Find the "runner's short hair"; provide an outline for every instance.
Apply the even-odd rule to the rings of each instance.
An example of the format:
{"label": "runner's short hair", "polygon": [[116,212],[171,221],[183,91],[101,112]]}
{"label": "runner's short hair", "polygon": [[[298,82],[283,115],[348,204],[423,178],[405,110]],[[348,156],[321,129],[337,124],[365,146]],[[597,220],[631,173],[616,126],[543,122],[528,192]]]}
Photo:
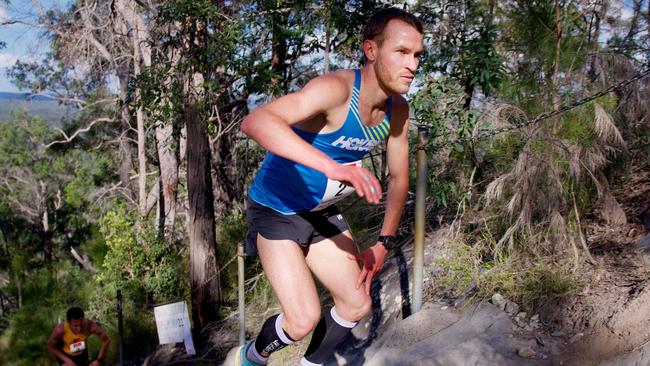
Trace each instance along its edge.
{"label": "runner's short hair", "polygon": [[68,308],[66,315],[66,317],[68,321],[72,320],[76,320],[84,318],[84,313],[82,309],[78,307],[73,307],[69,309]]}
{"label": "runner's short hair", "polygon": [[421,21],[416,16],[398,8],[391,7],[382,9],[374,13],[368,20],[363,31],[363,41],[370,40],[375,40],[380,46],[384,38],[384,31],[386,27],[391,20],[400,20],[412,26],[421,34],[423,34],[423,27]]}

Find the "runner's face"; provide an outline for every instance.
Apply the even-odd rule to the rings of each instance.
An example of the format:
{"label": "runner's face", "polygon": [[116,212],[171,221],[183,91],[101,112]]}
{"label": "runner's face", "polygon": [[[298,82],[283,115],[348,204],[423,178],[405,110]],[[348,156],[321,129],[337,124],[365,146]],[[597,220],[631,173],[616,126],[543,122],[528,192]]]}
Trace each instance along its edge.
{"label": "runner's face", "polygon": [[72,319],[69,321],[70,327],[73,333],[77,334],[81,333],[82,329],[83,322],[83,318],[81,319]]}
{"label": "runner's face", "polygon": [[383,31],[384,38],[383,42],[376,49],[375,69],[380,83],[392,92],[402,94],[407,92],[413,80],[417,68],[419,64],[419,58],[423,50],[423,36],[412,26],[400,20],[391,20]]}

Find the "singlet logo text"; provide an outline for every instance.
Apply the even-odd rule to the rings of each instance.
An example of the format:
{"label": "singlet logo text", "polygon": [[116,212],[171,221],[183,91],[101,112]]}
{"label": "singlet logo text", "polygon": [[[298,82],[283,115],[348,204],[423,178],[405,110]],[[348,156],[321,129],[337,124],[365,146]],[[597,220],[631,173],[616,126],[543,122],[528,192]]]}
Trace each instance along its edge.
{"label": "singlet logo text", "polygon": [[330,145],[348,150],[355,151],[370,151],[376,147],[379,143],[378,141],[362,139],[360,138],[341,136]]}

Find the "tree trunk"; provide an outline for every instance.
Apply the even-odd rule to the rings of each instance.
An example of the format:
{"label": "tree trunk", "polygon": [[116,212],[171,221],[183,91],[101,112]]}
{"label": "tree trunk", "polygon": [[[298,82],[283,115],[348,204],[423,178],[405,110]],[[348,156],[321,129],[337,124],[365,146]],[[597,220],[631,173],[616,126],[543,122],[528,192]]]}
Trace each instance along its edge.
{"label": "tree trunk", "polygon": [[[128,25],[132,42],[133,70],[136,78],[140,75],[143,67],[149,67],[151,64],[151,50],[149,44],[149,37],[148,30],[143,19],[137,10],[137,4],[134,2],[127,2],[124,0],[116,0],[115,7],[124,20]],[[147,212],[146,173],[147,161],[145,152],[146,144],[146,137],[144,123],[144,114],[142,106],[137,106],[136,111],[137,134],[138,148],[138,205],[141,218],[145,217]],[[137,87],[135,90],[135,99],[136,103],[140,103],[140,91]]]}
{"label": "tree trunk", "polygon": [[558,111],[561,106],[561,102],[559,96],[559,88],[558,81],[559,73],[561,48],[562,28],[561,10],[559,1],[556,1],[555,6],[556,35],[555,56],[553,68],[553,73],[551,79],[551,95],[553,107],[553,111]]}
{"label": "tree trunk", "polygon": [[[158,184],[161,197],[158,200],[157,216],[161,226],[161,230],[167,243],[173,242],[174,225],[176,214],[176,202],[178,186],[178,161],[177,156],[178,148],[173,136],[173,124],[170,120],[167,124],[158,125],[155,130],[158,155],[160,180]],[[152,56],[149,31],[144,16],[136,3],[123,0],[116,0],[116,8],[130,28],[133,41],[134,61],[134,68],[136,76],[141,72],[138,59],[146,69],[151,66]],[[141,195],[146,183],[144,175],[146,171],[146,158],[142,156],[144,149],[139,149],[138,154],[140,177],[139,183]],[[143,123],[144,116],[140,107],[136,113],[138,121],[138,139],[140,148],[140,127]],[[140,205],[141,215],[145,215],[145,209]],[[139,93],[136,89],[136,99]],[[176,63],[178,59],[171,59]],[[142,146],[146,145],[143,140]]]}
{"label": "tree trunk", "polygon": [[642,13],[643,0],[633,0],[632,3],[633,10],[633,14],[631,19],[629,29],[627,35],[623,38],[623,42],[626,44],[634,41],[635,36],[639,33],[639,19]]}
{"label": "tree trunk", "polygon": [[[156,129],[156,136],[160,174],[160,188],[162,199],[159,199],[159,211],[162,216],[160,224],[162,225],[161,230],[164,236],[165,241],[169,246],[174,242],[175,238],[176,205],[179,179],[179,156],[180,142],[174,133],[175,129],[175,125],[174,121],[166,121],[165,125],[159,124]],[[176,70],[180,59],[180,50],[173,49],[167,52],[167,59],[171,61],[173,70]],[[165,85],[164,89],[169,90],[174,81],[170,76],[164,80]],[[159,107],[162,109],[173,106],[167,99],[163,98]],[[170,26],[169,33],[173,32]]]}
{"label": "tree trunk", "polygon": [[235,157],[236,143],[236,135],[228,133],[223,135],[212,144],[214,154],[213,161],[215,184],[216,216],[218,217],[230,209],[235,201],[239,200],[242,196],[242,187],[238,183],[238,179],[241,173],[237,169],[237,162]]}
{"label": "tree trunk", "polygon": [[650,33],[650,2],[648,2],[648,7],[645,12],[646,22],[646,27],[647,27],[646,31],[649,35]]}
{"label": "tree trunk", "polygon": [[325,37],[324,63],[324,72],[325,74],[329,73],[330,69],[330,58],[331,36],[331,27],[328,20],[328,22],[326,22]]}
{"label": "tree trunk", "polygon": [[594,31],[592,43],[593,44],[592,51],[593,56],[589,73],[593,82],[596,78],[600,79],[601,87],[606,88],[607,84],[604,69],[602,63],[602,59],[599,53],[600,46],[598,40],[600,37],[601,21],[607,14],[609,2],[607,1],[602,1],[600,10],[594,10]]}
{"label": "tree trunk", "polygon": [[22,281],[21,276],[17,273],[14,272],[14,283],[16,287],[17,293],[17,307],[18,309],[22,308],[23,298],[22,285]]}
{"label": "tree trunk", "polygon": [[187,131],[187,171],[188,203],[188,230],[190,246],[190,268],[192,311],[193,320],[199,330],[217,319],[217,312],[221,302],[221,292],[219,270],[216,258],[215,222],[211,173],[211,157],[207,127],[204,116],[204,112],[196,103],[198,99],[197,93],[203,80],[202,75],[196,74],[190,76],[185,95],[186,100],[183,113]]}
{"label": "tree trunk", "polygon": [[37,197],[40,215],[40,226],[39,231],[43,253],[44,261],[49,264],[52,260],[52,249],[50,239],[50,229],[48,209],[47,200],[47,183],[40,181],[38,182],[38,186],[39,184]]}
{"label": "tree trunk", "polygon": [[271,19],[272,41],[271,70],[276,74],[271,81],[274,88],[274,93],[278,92],[277,86],[281,83],[282,85],[282,91],[286,92],[287,88],[286,81],[286,68],[287,50],[286,39],[284,32],[287,28],[287,14],[283,12],[277,12],[272,14]]}
{"label": "tree trunk", "polygon": [[156,136],[158,151],[162,200],[159,199],[159,208],[163,230],[164,237],[167,243],[171,243],[174,239],[174,224],[176,217],[176,204],[178,185],[178,158],[177,160],[178,145],[173,136],[173,124],[167,124],[156,128]]}
{"label": "tree trunk", "polygon": [[119,76],[120,84],[120,89],[119,94],[121,102],[120,104],[121,120],[120,126],[121,132],[119,139],[119,157],[120,161],[119,168],[119,174],[121,185],[124,189],[124,194],[129,198],[133,197],[130,175],[133,168],[132,159],[133,151],[131,143],[128,137],[130,134],[130,121],[129,103],[127,102],[128,94],[128,74],[124,73]]}
{"label": "tree trunk", "polygon": [[[138,205],[141,218],[145,217],[147,209],[146,178],[146,156],[145,151],[146,137],[145,133],[143,108],[139,105],[136,109],[137,137],[138,175]],[[138,77],[141,71],[140,64],[140,56],[138,51],[134,50],[135,61],[134,62],[134,76]],[[138,89],[136,89],[135,94],[136,101],[138,101],[140,97],[140,93]],[[137,43],[134,38],[134,47]]]}

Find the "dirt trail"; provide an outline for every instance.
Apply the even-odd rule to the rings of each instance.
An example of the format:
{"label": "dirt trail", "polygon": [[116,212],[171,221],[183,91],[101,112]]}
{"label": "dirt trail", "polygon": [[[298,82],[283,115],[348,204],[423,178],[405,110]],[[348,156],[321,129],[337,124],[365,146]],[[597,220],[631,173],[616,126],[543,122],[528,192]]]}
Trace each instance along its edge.
{"label": "dirt trail", "polygon": [[592,253],[597,262],[586,275],[587,285],[580,294],[547,304],[542,313],[552,325],[572,335],[574,342],[569,342],[565,364],[578,366],[585,365],[650,365],[650,349],[648,345],[650,338],[650,248],[650,172],[637,167],[633,168],[628,182],[616,185],[613,192],[627,217],[627,224],[615,226],[592,218],[586,230]]}

